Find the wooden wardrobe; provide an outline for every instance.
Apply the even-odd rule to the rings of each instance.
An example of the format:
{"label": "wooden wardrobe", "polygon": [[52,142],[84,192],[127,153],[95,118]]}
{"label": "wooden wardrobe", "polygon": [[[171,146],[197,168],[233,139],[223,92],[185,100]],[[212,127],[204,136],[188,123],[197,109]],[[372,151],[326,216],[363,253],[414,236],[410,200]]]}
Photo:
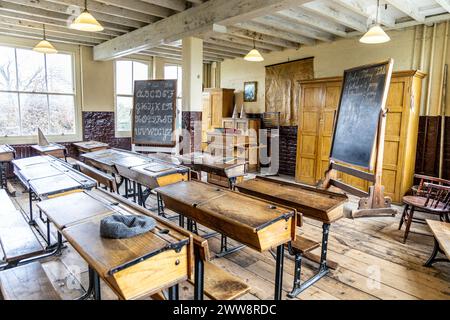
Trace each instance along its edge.
{"label": "wooden wardrobe", "polygon": [[223,118],[231,117],[233,112],[234,106],[234,89],[208,88],[204,90],[202,98],[203,108],[202,122],[203,142],[206,142],[206,132],[213,129],[222,127],[222,122]]}
{"label": "wooden wardrobe", "polygon": [[[403,72],[395,72],[392,77],[387,104],[388,109],[383,168],[383,181],[386,196],[390,196],[394,202],[400,203],[403,195],[409,190],[413,183],[415,163],[422,84],[425,74],[418,71],[407,71]],[[342,77],[309,80],[301,82],[301,93],[299,113],[296,176],[298,182],[309,184],[316,184],[324,177],[329,165],[329,158],[335,117],[341,93]],[[367,191],[369,186],[369,182],[344,174],[339,174],[339,179],[362,190]]]}

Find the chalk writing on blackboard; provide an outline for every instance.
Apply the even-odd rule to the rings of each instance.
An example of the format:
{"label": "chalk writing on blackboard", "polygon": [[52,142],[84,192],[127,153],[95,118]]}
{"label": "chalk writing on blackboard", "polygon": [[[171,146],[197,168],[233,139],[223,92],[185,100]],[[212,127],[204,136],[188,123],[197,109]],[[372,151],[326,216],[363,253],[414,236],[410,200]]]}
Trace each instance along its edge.
{"label": "chalk writing on blackboard", "polygon": [[148,80],[144,81],[135,81],[134,103],[133,118],[133,143],[141,145],[160,146],[166,146],[171,147],[175,145],[175,128],[177,85],[176,80]]}
{"label": "chalk writing on blackboard", "polygon": [[390,77],[389,72],[389,64],[384,63],[375,65],[361,67],[345,71],[340,103],[338,110],[331,153],[331,158],[348,164],[359,166],[366,168],[370,168],[372,159],[372,152],[373,152],[379,125],[380,116],[384,103],[385,91],[387,87],[386,83]]}

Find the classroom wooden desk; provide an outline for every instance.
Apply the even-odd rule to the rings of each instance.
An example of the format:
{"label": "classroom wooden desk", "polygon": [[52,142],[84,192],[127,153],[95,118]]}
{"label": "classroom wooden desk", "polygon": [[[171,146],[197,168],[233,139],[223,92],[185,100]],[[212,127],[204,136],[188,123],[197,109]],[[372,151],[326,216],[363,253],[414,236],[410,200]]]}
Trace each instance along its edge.
{"label": "classroom wooden desk", "polygon": [[295,210],[280,206],[276,206],[268,202],[204,183],[196,181],[187,181],[158,188],[154,191],[160,194],[165,203],[166,207],[203,225],[248,246],[256,251],[263,252],[276,247],[277,251],[275,279],[275,299],[282,299],[282,284],[284,253],[284,245],[295,238],[296,216]]}
{"label": "classroom wooden desk", "polygon": [[91,189],[97,186],[97,182],[89,177],[75,170],[68,164],[59,159],[49,156],[39,156],[35,157],[22,159],[12,161],[14,168],[14,172],[29,193],[29,208],[30,214],[29,219],[31,224],[36,224],[33,215],[33,208],[32,206],[33,196],[39,200],[43,200],[49,197],[77,190]]}
{"label": "classroom wooden desk", "polygon": [[[237,185],[236,188],[239,192],[281,205],[293,208],[306,217],[322,222],[323,226],[321,253],[320,258],[309,253],[304,256],[320,264],[318,273],[303,285],[294,289],[290,296],[295,296],[328,273],[329,269],[327,261],[327,250],[329,230],[332,223],[343,217],[343,208],[348,199],[346,195],[288,182],[262,177],[257,177],[254,179],[245,181]],[[300,275],[296,275],[294,282],[299,279]]]}
{"label": "classroom wooden desk", "polygon": [[37,154],[43,156],[47,155],[49,156],[53,156],[57,158],[63,158],[67,161],[67,148],[59,144],[53,143],[52,143],[47,146],[33,145],[31,147]]}
{"label": "classroom wooden desk", "polygon": [[[149,232],[130,239],[106,239],[101,237],[99,232],[100,222],[105,216],[112,213],[130,215],[142,214],[133,205],[126,200],[102,190],[97,189],[68,197],[53,199],[40,203],[40,207],[73,247],[90,266],[90,272],[94,275],[92,284],[95,298],[100,299],[99,281],[98,277],[102,278],[120,299],[136,299],[148,296],[168,287],[171,298],[178,298],[178,284],[191,276],[193,259],[193,242],[190,234],[168,223],[158,219],[156,228]],[[83,207],[88,213],[75,210],[68,212],[60,206],[64,200],[76,203],[81,197],[89,202]]]}
{"label": "classroom wooden desk", "polygon": [[73,143],[73,144],[77,149],[80,154],[87,153],[104,150],[109,148],[109,144],[96,141],[83,141],[85,142],[81,142]]}
{"label": "classroom wooden desk", "polygon": [[201,171],[224,177],[228,179],[228,186],[232,190],[238,178],[243,177],[246,173],[246,166],[247,162],[233,157],[212,156],[212,155],[204,153],[190,153],[176,157],[181,161],[182,165],[189,167],[194,171]]}
{"label": "classroom wooden desk", "polygon": [[0,188],[7,188],[7,171],[8,167],[11,163],[11,162],[15,157],[15,149],[8,145],[0,145]]}
{"label": "classroom wooden desk", "polygon": [[[119,175],[124,178],[137,184],[138,190],[138,203],[145,208],[145,202],[153,189],[170,184],[189,180],[189,174],[190,172],[188,168],[171,163],[148,157],[141,157],[130,156],[114,161],[114,165]],[[160,216],[165,214],[161,210],[160,198],[158,196],[158,206]],[[148,188],[145,192],[142,190],[142,186]]]}

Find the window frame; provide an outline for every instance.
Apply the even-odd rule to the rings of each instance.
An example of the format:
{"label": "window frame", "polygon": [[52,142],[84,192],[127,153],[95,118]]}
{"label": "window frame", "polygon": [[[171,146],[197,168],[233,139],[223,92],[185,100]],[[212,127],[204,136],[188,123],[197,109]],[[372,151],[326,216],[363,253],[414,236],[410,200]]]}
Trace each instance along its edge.
{"label": "window frame", "polygon": [[[134,81],[132,81],[132,94],[130,95],[122,94],[118,94],[117,89],[117,63],[120,61],[126,61],[134,63],[134,62],[141,63],[147,65],[148,69],[148,79],[153,79],[152,70],[152,65],[151,61],[141,59],[131,58],[121,58],[123,59],[118,59],[114,61],[114,110],[115,132],[115,138],[132,138],[132,131],[118,131],[118,108],[117,97],[129,97],[134,98]],[[134,69],[132,66],[132,80],[134,77]],[[132,108],[134,108],[134,99],[132,103]]]}
{"label": "window frame", "polygon": [[[47,58],[44,59],[45,66],[46,82],[47,87],[45,92],[20,91],[17,86],[16,90],[0,90],[1,93],[8,93],[17,94],[19,97],[19,115],[20,113],[20,94],[24,94],[43,95],[47,97],[52,96],[73,96],[74,100],[75,124],[74,123],[75,130],[75,134],[60,134],[56,135],[52,134],[45,134],[49,141],[63,143],[80,141],[82,134],[82,119],[81,100],[79,90],[79,83],[80,79],[78,74],[76,71],[79,64],[79,58],[76,51],[62,50],[58,50],[58,54],[70,55],[71,59],[73,93],[57,93],[48,91],[47,66]],[[7,136],[0,136],[0,144],[32,144],[36,143],[37,131],[35,135]],[[19,44],[4,42],[0,42],[0,46],[15,49],[16,63],[15,67],[17,77],[18,74],[17,49],[32,50],[34,47]],[[19,119],[21,121],[20,116]]]}
{"label": "window frame", "polygon": [[[181,129],[182,125],[182,107],[183,99],[182,90],[180,96],[180,90],[177,89],[176,106],[177,104],[177,118],[176,129]],[[182,81],[183,67],[181,63],[166,61],[164,64],[164,79],[167,80],[171,80],[167,78],[166,79],[165,71],[165,67],[168,66],[176,66],[177,68],[177,82],[181,80]],[[180,75],[179,73],[179,69],[181,69],[181,79],[179,79]],[[182,82],[181,83],[181,88],[182,86]]]}

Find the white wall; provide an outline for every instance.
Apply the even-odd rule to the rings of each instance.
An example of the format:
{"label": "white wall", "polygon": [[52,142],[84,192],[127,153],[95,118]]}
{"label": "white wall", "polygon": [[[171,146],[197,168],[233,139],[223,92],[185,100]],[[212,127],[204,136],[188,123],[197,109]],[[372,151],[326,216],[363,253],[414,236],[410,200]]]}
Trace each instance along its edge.
{"label": "white wall", "polygon": [[[264,54],[265,61],[261,63],[248,62],[240,58],[224,61],[221,65],[221,88],[233,88],[242,92],[244,81],[258,81],[258,101],[253,103],[245,103],[246,113],[257,113],[265,111],[265,66],[308,57],[314,57],[315,78],[342,76],[345,69],[361,65],[382,61],[392,57],[395,61],[394,71],[417,69],[429,73],[432,47],[433,28],[428,27],[425,31],[423,25],[402,30],[388,31],[392,41],[385,44],[373,45],[366,45],[359,43],[359,37],[344,39],[329,43],[323,43],[313,46],[305,46],[297,50],[288,50],[268,54]],[[446,23],[436,25],[436,37],[434,43],[434,59],[433,78],[430,93],[430,106],[428,114],[434,115],[439,113],[439,97],[442,68],[444,40],[446,33]],[[424,115],[427,96],[425,91],[423,99],[424,103],[422,107]],[[450,94],[447,94],[448,98],[447,109],[450,116]],[[446,63],[450,64],[449,50],[445,56]],[[422,38],[425,33],[424,47],[422,51]],[[425,90],[428,86],[426,81]]]}

